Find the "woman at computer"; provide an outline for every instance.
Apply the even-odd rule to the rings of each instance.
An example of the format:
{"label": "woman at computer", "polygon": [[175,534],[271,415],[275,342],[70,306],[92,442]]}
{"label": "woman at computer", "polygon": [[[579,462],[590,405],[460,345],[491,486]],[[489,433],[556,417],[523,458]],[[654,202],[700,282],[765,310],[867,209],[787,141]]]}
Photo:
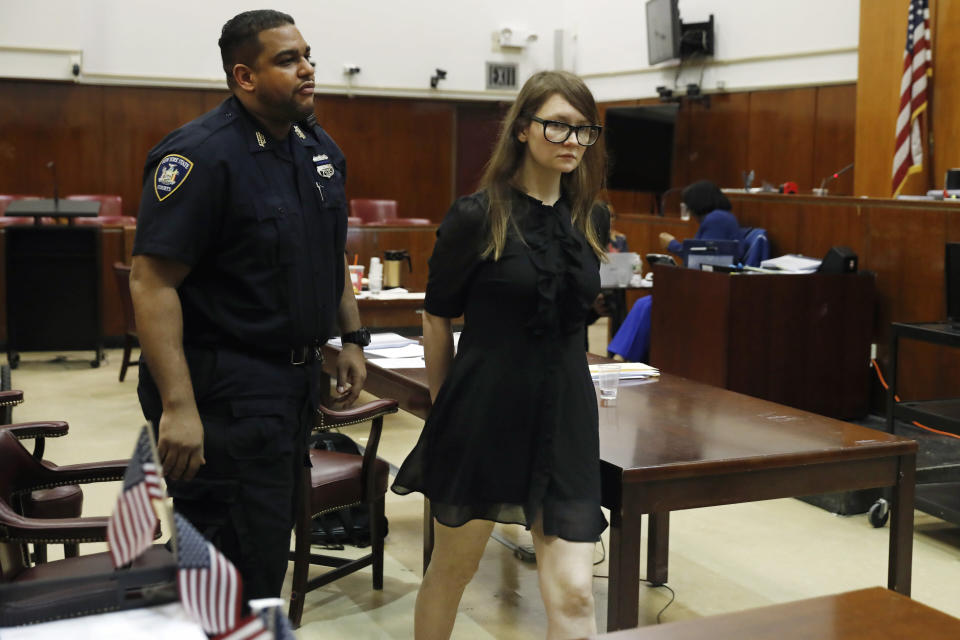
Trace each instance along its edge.
{"label": "woman at computer", "polygon": [[[607,209],[594,206],[605,172],[605,158],[596,103],[586,85],[571,73],[547,71],[534,74],[525,84],[506,117],[478,193],[456,199],[440,226],[430,262],[423,323],[426,368],[433,406],[418,443],[402,465],[392,489],[398,493],[422,492],[429,499],[434,526],[434,548],[415,603],[415,639],[449,638],[463,591],[472,578],[495,523],[518,523],[532,531],[540,588],[548,620],[547,638],[582,638],[595,634],[593,579],[594,546],[607,524],[600,508],[598,409],[584,350],[584,321],[600,289],[599,266],[609,234]],[[465,323],[455,354],[450,320],[463,314]]]}
{"label": "woman at computer", "polygon": [[[731,213],[732,205],[716,184],[708,180],[703,180],[693,183],[683,189],[681,199],[681,208],[690,212],[700,224],[694,238],[706,240],[727,240],[738,241],[742,240],[741,231],[736,217]],[[663,232],[658,235],[662,249],[678,254],[682,252],[682,243],[669,233]]]}

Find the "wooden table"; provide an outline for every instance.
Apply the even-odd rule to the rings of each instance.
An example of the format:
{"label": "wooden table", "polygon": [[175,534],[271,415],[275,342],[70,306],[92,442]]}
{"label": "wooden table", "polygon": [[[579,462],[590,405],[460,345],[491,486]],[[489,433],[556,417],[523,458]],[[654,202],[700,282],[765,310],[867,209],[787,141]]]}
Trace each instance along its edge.
{"label": "wooden table", "polygon": [[[905,595],[910,595],[914,488],[917,445],[914,441],[663,373],[649,382],[622,385],[617,406],[600,408],[600,445],[603,505],[611,510],[607,631],[635,627],[638,622],[642,514],[649,515],[647,579],[658,585],[667,581],[669,511],[874,487],[892,487],[887,586]],[[368,362],[367,390],[377,396],[396,399],[403,409],[425,419],[431,403],[424,369],[387,370]],[[337,350],[325,346],[326,369],[332,372]],[[429,558],[429,517],[425,517],[425,559]],[[604,360],[590,355],[592,362]]]}
{"label": "wooden table", "polygon": [[388,328],[393,329],[411,327],[416,327],[418,334],[422,325],[422,313],[424,302],[423,298],[416,299],[406,298],[363,298],[357,300],[361,319],[364,325],[370,328],[384,329]]}
{"label": "wooden table", "polygon": [[746,611],[604,634],[598,637],[610,640],[727,640],[763,639],[792,640],[900,640],[906,638],[921,638],[925,640],[954,640],[960,637],[960,620],[881,587],[867,589],[759,608]]}

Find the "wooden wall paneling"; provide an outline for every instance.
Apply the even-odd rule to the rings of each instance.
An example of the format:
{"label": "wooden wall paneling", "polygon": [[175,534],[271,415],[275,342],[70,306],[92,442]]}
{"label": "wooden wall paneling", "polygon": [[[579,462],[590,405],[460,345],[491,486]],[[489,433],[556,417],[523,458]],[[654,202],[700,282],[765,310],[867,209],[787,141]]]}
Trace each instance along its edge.
{"label": "wooden wall paneling", "polygon": [[454,103],[381,98],[352,98],[336,96],[318,96],[316,103],[317,118],[320,124],[334,139],[346,155],[348,176],[346,188],[348,198],[384,198],[398,200],[399,217],[423,217],[439,222],[454,198],[454,156],[453,151],[455,108]]}
{"label": "wooden wall paneling", "polygon": [[749,145],[748,167],[756,171],[756,184],[765,181],[775,186],[787,181],[795,181],[803,191],[809,191],[813,185],[813,147],[815,120],[816,88],[755,91],[750,95]]}
{"label": "wooden wall paneling", "polygon": [[[638,203],[637,193],[633,191],[619,190],[613,190],[607,189],[603,197],[614,209],[617,214],[632,214],[641,213]],[[625,100],[621,101],[603,102],[597,104],[601,123],[605,123],[607,109],[613,107],[633,107],[638,105],[638,100]],[[606,132],[602,135],[608,135]],[[643,213],[647,213],[644,209]]]}
{"label": "wooden wall paneling", "polygon": [[232,92],[225,88],[222,90],[206,90],[202,91],[203,105],[203,114],[217,107],[222,102],[231,96]]}
{"label": "wooden wall paneling", "polygon": [[22,193],[53,197],[53,175],[46,166],[49,161],[55,161],[61,197],[72,193],[99,193],[103,191],[106,174],[104,164],[106,150],[101,136],[104,88],[68,83],[17,81],[0,81],[0,193]]}
{"label": "wooden wall paneling", "polygon": [[[828,177],[854,161],[855,148],[856,84],[827,87],[817,87],[816,94],[815,132],[812,188],[819,187],[824,177]],[[855,166],[836,179],[829,178],[827,185],[830,193],[838,195],[853,195]]]}
{"label": "wooden wall paneling", "polygon": [[[945,313],[943,259],[947,227],[944,212],[929,208],[872,206],[868,208],[869,224],[869,248],[864,267],[876,272],[880,303],[878,317],[880,328],[883,363],[887,365],[886,356],[890,322],[926,322],[944,319]],[[941,347],[906,342],[901,346],[898,373],[898,390],[902,399],[918,399],[940,397],[945,386],[941,373],[935,367]]]}
{"label": "wooden wall paneling", "polygon": [[960,84],[957,73],[960,68],[960,47],[956,46],[956,35],[960,30],[960,0],[935,0],[932,9],[934,21],[932,25],[934,75],[932,81],[932,113],[934,148],[933,180],[931,188],[943,188],[946,169],[960,167]]}
{"label": "wooden wall paneling", "polygon": [[455,196],[466,195],[477,191],[485,167],[489,159],[500,130],[502,120],[509,106],[507,103],[481,103],[459,104],[456,109],[456,167]]}
{"label": "wooden wall paneling", "polygon": [[104,193],[119,193],[123,197],[124,214],[132,216],[137,216],[142,189],[144,164],[149,151],[172,131],[206,112],[206,99],[209,92],[184,89],[115,87],[105,88],[106,94],[103,107],[103,125],[102,132],[106,153],[102,160],[102,170],[105,175]]}
{"label": "wooden wall paneling", "polygon": [[708,179],[725,188],[730,187],[739,188],[743,187],[742,171],[748,170],[748,150],[750,94],[745,93],[715,94],[711,96],[710,108],[699,105],[689,105],[690,132],[686,158],[688,167],[686,184],[702,179]]}
{"label": "wooden wall paneling", "polygon": [[[865,195],[875,197],[888,197],[892,195],[891,185],[892,165],[895,143],[894,137],[899,101],[899,93],[909,0],[873,0],[860,3],[860,30],[858,52],[858,85],[856,119],[855,154],[857,169],[854,181],[854,195]],[[915,193],[913,189],[904,193]]]}

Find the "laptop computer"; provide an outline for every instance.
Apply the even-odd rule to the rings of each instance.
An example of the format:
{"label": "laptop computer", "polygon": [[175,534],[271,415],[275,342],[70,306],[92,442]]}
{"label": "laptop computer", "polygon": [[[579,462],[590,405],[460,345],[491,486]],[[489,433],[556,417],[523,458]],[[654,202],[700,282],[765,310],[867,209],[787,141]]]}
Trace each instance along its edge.
{"label": "laptop computer", "polygon": [[945,243],[945,286],[947,319],[952,329],[960,330],[960,243]]}
{"label": "laptop computer", "polygon": [[739,256],[739,241],[733,240],[719,240],[687,239],[682,242],[681,253],[685,267],[702,270],[704,265],[717,266],[727,266],[737,264]]}

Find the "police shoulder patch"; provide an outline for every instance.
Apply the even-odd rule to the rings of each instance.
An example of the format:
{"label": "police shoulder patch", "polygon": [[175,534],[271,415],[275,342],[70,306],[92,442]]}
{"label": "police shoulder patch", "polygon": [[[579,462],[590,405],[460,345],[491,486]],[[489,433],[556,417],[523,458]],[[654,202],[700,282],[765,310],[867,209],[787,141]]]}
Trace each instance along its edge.
{"label": "police shoulder patch", "polygon": [[155,170],[154,189],[158,200],[162,201],[168,197],[186,181],[194,165],[187,157],[177,154],[168,154],[158,164]]}

